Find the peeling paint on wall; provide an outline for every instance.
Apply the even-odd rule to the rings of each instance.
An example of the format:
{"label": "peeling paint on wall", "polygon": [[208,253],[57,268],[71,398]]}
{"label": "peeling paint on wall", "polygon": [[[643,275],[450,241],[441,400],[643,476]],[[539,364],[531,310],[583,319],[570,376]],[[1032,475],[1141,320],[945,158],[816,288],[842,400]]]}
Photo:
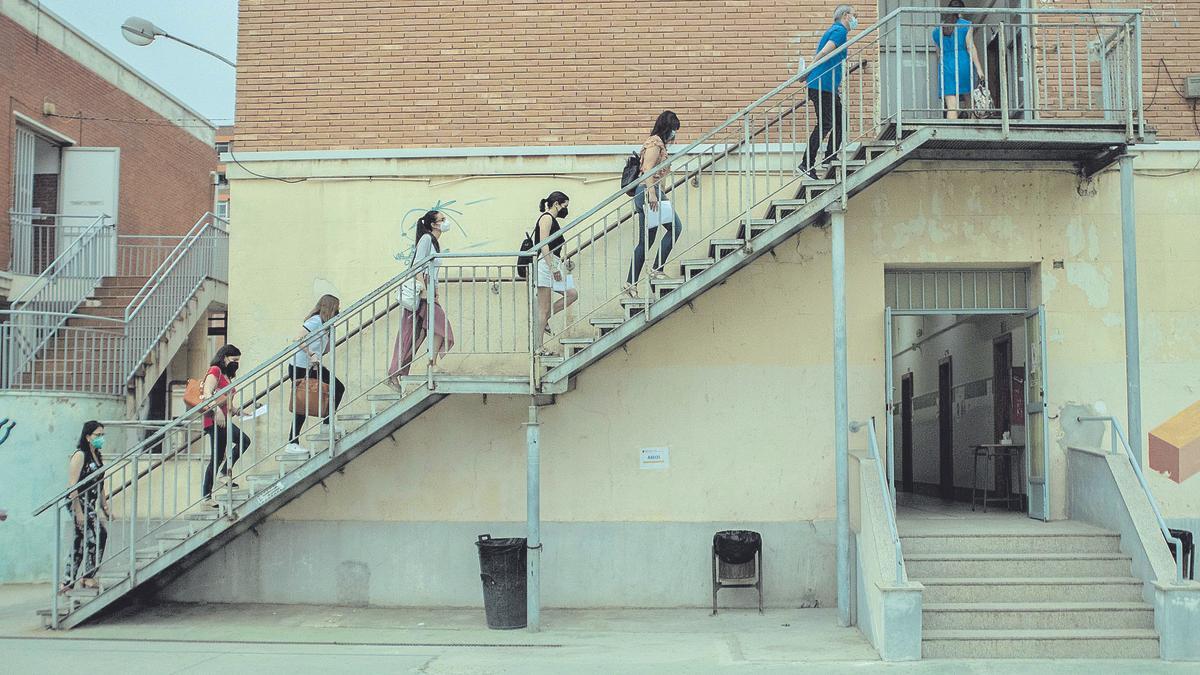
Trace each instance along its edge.
{"label": "peeling paint on wall", "polygon": [[1110,300],[1110,295],[1109,291],[1112,273],[1107,269],[1102,271],[1098,266],[1087,263],[1077,262],[1071,262],[1066,265],[1067,281],[1084,292],[1091,307],[1099,309],[1107,308]]}

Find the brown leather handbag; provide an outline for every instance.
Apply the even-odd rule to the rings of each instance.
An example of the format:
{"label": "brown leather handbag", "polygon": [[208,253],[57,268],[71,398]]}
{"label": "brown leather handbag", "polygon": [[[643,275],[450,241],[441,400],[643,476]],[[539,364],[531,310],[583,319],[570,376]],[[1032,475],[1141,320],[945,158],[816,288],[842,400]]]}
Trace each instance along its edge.
{"label": "brown leather handbag", "polygon": [[307,416],[324,417],[328,416],[329,400],[329,386],[320,379],[319,372],[315,369],[311,369],[306,377],[294,380],[293,395],[290,405],[291,412]]}

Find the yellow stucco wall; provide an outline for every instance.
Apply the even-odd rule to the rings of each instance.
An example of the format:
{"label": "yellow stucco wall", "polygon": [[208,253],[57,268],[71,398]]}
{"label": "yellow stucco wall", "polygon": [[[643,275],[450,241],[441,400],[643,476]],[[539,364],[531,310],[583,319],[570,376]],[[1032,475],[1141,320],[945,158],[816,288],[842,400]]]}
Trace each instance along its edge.
{"label": "yellow stucco wall", "polygon": [[[831,313],[828,232],[811,228],[709,292],[690,310],[682,310],[581,375],[577,389],[543,412],[543,517],[552,520],[783,520],[828,518],[833,516]],[[996,164],[983,166],[910,163],[853,200],[847,218],[851,417],[884,416],[883,271],[889,265],[1032,267],[1035,293],[1048,308],[1050,414],[1069,404],[1086,404],[1124,418],[1125,402],[1119,190],[1115,172],[1099,178],[1096,196],[1080,196],[1071,170]],[[454,199],[464,228],[442,240],[450,251],[513,249],[536,214],[536,201],[554,188],[569,192],[576,214],[613,190],[619,157],[514,159],[378,160],[265,164],[266,174],[360,177],[289,184],[231,175],[237,208],[232,230],[230,313],[231,341],[242,347],[249,363],[279,351],[321,292],[353,300],[404,268],[392,255],[409,247],[409,228],[421,209]],[[524,400],[461,396],[439,405],[352,464],[324,490],[312,490],[275,516],[284,519],[520,520],[524,509]],[[1200,363],[1195,293],[1180,293],[1200,282],[1200,247],[1193,234],[1200,202],[1195,173],[1154,177],[1196,163],[1194,153],[1158,153],[1138,159],[1138,202],[1146,430],[1194,402]],[[1200,512],[1200,478],[1181,485],[1154,474],[1150,481],[1169,516]],[[1051,466],[1054,517],[1065,517],[1065,449],[1054,441]],[[662,473],[637,469],[639,447],[671,446],[671,469]],[[685,242],[707,233],[687,231]]]}

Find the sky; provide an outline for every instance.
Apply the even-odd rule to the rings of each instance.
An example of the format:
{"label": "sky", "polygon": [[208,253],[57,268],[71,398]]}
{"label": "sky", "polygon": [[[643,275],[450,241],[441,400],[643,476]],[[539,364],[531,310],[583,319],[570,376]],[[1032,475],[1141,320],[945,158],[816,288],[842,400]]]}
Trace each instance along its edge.
{"label": "sky", "polygon": [[127,17],[136,16],[148,19],[168,33],[211,50],[236,63],[237,0],[40,0],[41,5],[62,18],[165,90],[218,125],[233,124],[235,77],[233,68],[208,55],[173,41],[161,38],[146,47],[133,46],[122,37],[120,27]]}

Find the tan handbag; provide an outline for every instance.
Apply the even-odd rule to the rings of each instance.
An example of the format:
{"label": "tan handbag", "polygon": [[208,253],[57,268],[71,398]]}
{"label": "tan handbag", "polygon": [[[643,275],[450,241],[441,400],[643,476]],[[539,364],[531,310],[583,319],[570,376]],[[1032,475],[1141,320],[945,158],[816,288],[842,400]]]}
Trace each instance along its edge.
{"label": "tan handbag", "polygon": [[294,381],[293,396],[290,402],[290,411],[296,414],[308,416],[324,417],[328,416],[329,400],[329,386],[320,379],[319,372],[315,369],[311,369],[308,377],[298,379]]}

